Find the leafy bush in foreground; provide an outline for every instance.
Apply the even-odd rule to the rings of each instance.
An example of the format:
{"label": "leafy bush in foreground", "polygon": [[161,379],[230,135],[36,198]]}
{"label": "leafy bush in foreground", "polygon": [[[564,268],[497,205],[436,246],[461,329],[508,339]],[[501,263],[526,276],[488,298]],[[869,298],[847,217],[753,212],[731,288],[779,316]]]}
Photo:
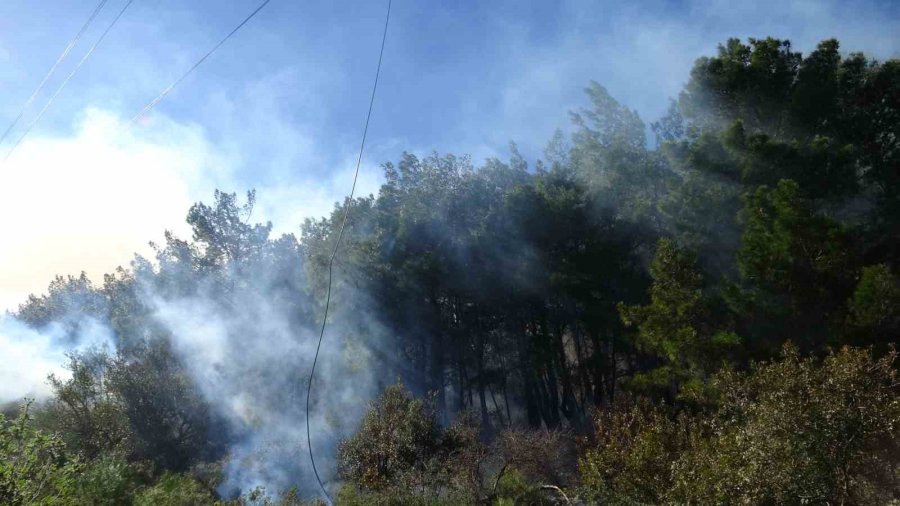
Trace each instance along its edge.
{"label": "leafy bush in foreground", "polygon": [[900,495],[900,384],[893,364],[895,353],[876,359],[870,350],[846,348],[828,355],[823,361],[801,357],[795,347],[786,346],[781,360],[754,365],[747,374],[724,369],[711,380],[717,392],[717,409],[710,413],[670,415],[664,409],[644,404],[596,417],[598,444],[586,452],[580,463],[584,496],[604,504],[883,504]]}

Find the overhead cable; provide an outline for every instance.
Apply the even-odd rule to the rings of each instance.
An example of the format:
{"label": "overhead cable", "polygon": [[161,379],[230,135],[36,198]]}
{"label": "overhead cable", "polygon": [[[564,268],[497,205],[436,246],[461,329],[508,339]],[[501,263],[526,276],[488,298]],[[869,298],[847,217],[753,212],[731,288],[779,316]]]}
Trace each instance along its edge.
{"label": "overhead cable", "polygon": [[63,62],[104,6],[108,0],[101,0],[78,32],[58,57],[40,83],[27,100],[15,118],[0,137],[0,143],[4,142],[14,127],[21,119],[28,108],[42,90],[59,65]]}
{"label": "overhead cable", "polygon": [[109,24],[99,37],[74,68],[67,76],[58,87],[38,114],[21,135],[5,156],[4,161],[9,159],[15,150],[44,115],[56,98],[104,39],[122,16],[134,0],[128,0],[113,20]]}
{"label": "overhead cable", "polygon": [[214,46],[183,74],[165,89],[154,99],[150,102],[137,114],[129,121],[128,125],[132,126],[156,106],[187,77],[192,73],[207,59],[248,22],[272,0],[265,0],[253,11],[219,42]]}
{"label": "overhead cable", "polygon": [[377,67],[364,127],[351,190],[345,204],[344,212],[338,236],[329,259],[327,290],[323,319],[317,346],[309,378],[306,399],[306,417],[307,443],[310,459],[315,476],[322,491],[331,503],[331,499],[318,473],[314,458],[310,432],[310,399],[316,366],[326,326],[331,297],[333,277],[333,268],[336,256],[341,243],[349,216],[351,204],[356,188],[370,120],[377,88],[383,56],[391,9],[391,0],[388,3]]}

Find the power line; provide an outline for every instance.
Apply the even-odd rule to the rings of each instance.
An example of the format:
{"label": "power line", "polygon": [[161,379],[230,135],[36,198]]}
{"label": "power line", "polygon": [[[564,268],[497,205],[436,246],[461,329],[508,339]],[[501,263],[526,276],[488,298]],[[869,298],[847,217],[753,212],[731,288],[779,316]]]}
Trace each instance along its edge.
{"label": "power line", "polygon": [[272,0],[265,0],[252,12],[217,44],[211,49],[180,77],[174,82],[166,88],[153,100],[149,103],[136,115],[130,120],[128,125],[131,126],[145,115],[158,104],[176,87],[195,70],[208,58],[270,2]]}
{"label": "power line", "polygon": [[91,47],[85,54],[75,67],[67,76],[51,96],[45,105],[34,119],[28,126],[16,142],[11,148],[5,156],[4,161],[8,160],[15,150],[39,121],[52,104],[56,98],[104,39],[128,8],[135,0],[128,0],[116,16],[110,23]]}
{"label": "power line", "polygon": [[374,102],[383,56],[391,9],[392,0],[388,0],[388,3],[377,67],[361,142],[352,185],[350,193],[347,199],[339,233],[329,260],[328,273],[327,293],[322,325],[308,383],[306,402],[306,418],[307,440],[310,460],[318,483],[323,492],[331,503],[331,498],[318,474],[315,463],[311,441],[309,417],[310,413],[310,398],[315,370],[326,326],[332,288],[334,261],[340,245],[350,213],[350,208],[356,187],[368,129]]}
{"label": "power line", "polygon": [[101,0],[76,35],[69,43],[51,67],[38,86],[25,103],[16,117],[0,137],[0,143],[1,145],[15,126],[23,116],[25,112],[41,91],[57,68],[65,59],[99,13],[108,0]]}

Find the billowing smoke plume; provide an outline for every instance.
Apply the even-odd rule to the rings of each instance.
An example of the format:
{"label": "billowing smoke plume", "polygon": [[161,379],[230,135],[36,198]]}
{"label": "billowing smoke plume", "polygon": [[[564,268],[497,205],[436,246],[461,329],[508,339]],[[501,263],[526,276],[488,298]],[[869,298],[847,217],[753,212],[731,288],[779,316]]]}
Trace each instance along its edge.
{"label": "billowing smoke plume", "polygon": [[[204,283],[201,289],[189,296],[172,298],[148,292],[147,297],[155,320],[169,332],[175,349],[204,397],[224,419],[231,433],[229,453],[220,493],[227,496],[261,486],[273,491],[299,485],[304,492],[315,493],[317,486],[307,456],[305,413],[306,387],[318,337],[317,330],[299,317],[298,312],[311,309],[295,307],[297,302],[277,298],[277,284],[283,282],[276,273],[259,271],[233,275],[226,284],[233,289],[224,297],[215,292],[222,283]],[[379,340],[378,325],[370,325],[365,335],[356,334],[346,322],[359,320],[338,308],[330,322],[320,354],[312,398],[311,432],[320,475],[331,481],[335,467],[334,457],[338,439],[353,430],[368,402],[376,393],[378,368],[371,364],[369,355],[359,339]]]}
{"label": "billowing smoke plume", "polygon": [[67,323],[53,322],[39,329],[29,326],[10,315],[0,315],[0,355],[3,359],[3,367],[0,367],[0,405],[24,400],[22,398],[43,399],[52,393],[47,380],[49,373],[61,378],[67,377],[67,372],[63,367],[68,354],[94,348],[111,349],[113,341],[111,332],[108,327],[91,317],[78,317],[77,324],[73,326],[73,320],[69,319]]}
{"label": "billowing smoke plume", "polygon": [[[0,401],[14,401],[26,394],[45,396],[53,393],[45,380],[49,372],[65,379],[66,354],[107,344],[111,383],[124,385],[120,397],[137,438],[137,458],[153,460],[165,466],[183,469],[195,459],[223,462],[223,478],[218,491],[227,498],[260,487],[273,494],[296,486],[305,497],[319,494],[308,456],[305,415],[308,379],[321,325],[323,286],[322,252],[328,249],[329,234],[306,237],[302,244],[294,236],[270,237],[271,225],[248,224],[255,195],[242,207],[234,194],[217,193],[214,205],[194,205],[187,218],[195,233],[189,242],[167,233],[165,244],[155,246],[156,259],[135,258],[130,268],[106,277],[103,287],[94,287],[87,278],[56,278],[48,295],[31,298],[16,314],[0,321],[0,354],[4,359]],[[348,269],[335,268],[334,294],[311,398],[311,436],[320,477],[333,484],[336,468],[335,457],[338,441],[354,431],[370,401],[393,377],[374,360],[373,351],[387,348],[387,333],[369,308],[365,285],[350,282]],[[315,222],[308,222],[304,234],[317,230]],[[174,453],[160,448],[171,443]],[[69,314],[93,315],[73,318]]]}

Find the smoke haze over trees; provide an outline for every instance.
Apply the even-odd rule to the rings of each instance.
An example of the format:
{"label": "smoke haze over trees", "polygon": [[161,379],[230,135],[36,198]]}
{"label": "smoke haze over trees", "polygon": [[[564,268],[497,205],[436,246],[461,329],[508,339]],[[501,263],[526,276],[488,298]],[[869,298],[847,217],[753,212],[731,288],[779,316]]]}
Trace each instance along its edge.
{"label": "smoke haze over trees", "polygon": [[[900,320],[900,62],[841,53],[837,40],[826,40],[806,56],[793,50],[788,40],[728,40],[715,55],[700,58],[668,114],[649,125],[598,83],[588,84],[586,108],[572,113],[573,133],[550,138],[543,159],[530,165],[511,143],[509,159],[474,164],[465,154],[410,155],[383,165],[385,181],[378,193],[349,201],[351,217],[335,266],[336,280],[312,402],[312,443],[329,488],[343,504],[481,504],[614,503],[883,504],[900,499],[900,393],[893,360]],[[319,493],[306,456],[305,389],[323,309],[328,262],[342,217],[340,202],[327,217],[306,219],[297,235],[272,236],[272,225],[253,222],[253,191],[244,196],[220,192],[189,210],[190,239],[168,233],[151,258],[139,258],[93,285],[85,276],[56,278],[45,295],[33,296],[0,322],[0,346],[7,356],[54,369],[48,384],[17,372],[12,359],[1,392],[9,407],[0,432],[0,502],[14,504],[118,504],[299,503]],[[25,394],[39,398],[16,416],[17,400]]]}

